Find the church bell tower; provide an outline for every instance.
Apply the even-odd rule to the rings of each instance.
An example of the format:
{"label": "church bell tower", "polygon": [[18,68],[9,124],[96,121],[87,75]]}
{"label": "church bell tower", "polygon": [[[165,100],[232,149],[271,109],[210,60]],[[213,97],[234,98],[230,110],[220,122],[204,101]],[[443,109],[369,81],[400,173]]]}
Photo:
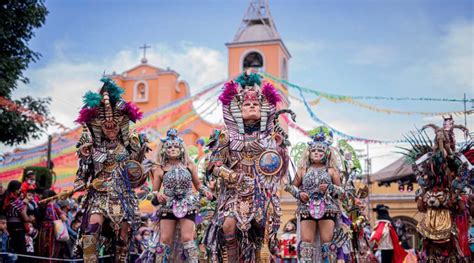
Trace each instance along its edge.
{"label": "church bell tower", "polygon": [[250,0],[248,8],[244,15],[240,26],[232,42],[226,44],[228,51],[228,70],[229,78],[233,78],[248,68],[259,71],[264,71],[274,76],[287,80],[288,78],[288,63],[291,56],[288,50],[282,40],[277,30],[269,8],[268,0]]}

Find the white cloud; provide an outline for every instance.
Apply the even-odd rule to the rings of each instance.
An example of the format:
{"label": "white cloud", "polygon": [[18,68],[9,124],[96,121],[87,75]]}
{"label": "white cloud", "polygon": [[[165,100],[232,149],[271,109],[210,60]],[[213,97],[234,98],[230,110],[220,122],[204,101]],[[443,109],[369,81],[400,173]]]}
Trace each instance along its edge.
{"label": "white cloud", "polygon": [[[159,43],[151,45],[151,49],[147,53],[148,63],[161,68],[169,68],[174,70],[180,74],[182,79],[188,82],[192,89],[199,89],[205,86],[216,82],[225,78],[227,74],[227,68],[225,56],[220,51],[201,46],[197,46],[189,42],[181,42],[178,46],[174,47],[165,44]],[[138,64],[142,55],[139,51],[124,50],[119,52],[112,65],[117,72],[124,71]]]}
{"label": "white cloud", "polygon": [[[55,47],[55,57],[45,66],[29,70],[25,73],[30,79],[29,85],[23,85],[14,93],[14,97],[29,95],[36,97],[51,97],[52,101],[50,107],[51,115],[59,122],[69,127],[75,127],[74,121],[82,104],[82,96],[89,90],[97,90],[100,86],[99,80],[105,70],[108,74],[114,71],[121,73],[139,64],[142,56],[141,51],[125,49],[120,51],[111,58],[100,58],[91,61],[84,58],[68,56],[67,49],[72,46],[64,42],[56,42]],[[180,74],[180,79],[187,81],[191,88],[191,92],[207,85],[224,79],[227,74],[227,69],[225,57],[221,52],[206,47],[196,46],[189,42],[184,42],[176,46],[172,46],[161,43],[151,44],[152,48],[147,51],[148,64],[162,68],[171,68]],[[12,148],[0,145],[3,152]],[[39,142],[29,142],[29,146],[38,144],[45,140]],[[56,127],[48,132],[57,132]]]}
{"label": "white cloud", "polygon": [[363,47],[359,48],[348,62],[352,64],[363,65],[371,65],[386,66],[392,63],[397,54],[397,52],[395,48],[389,46],[377,45],[370,45]]}
{"label": "white cloud", "polygon": [[473,58],[474,54],[474,22],[457,21],[446,27],[446,33],[437,44],[440,56],[438,56],[428,62],[428,67],[431,71],[434,78],[441,86],[449,87],[450,89],[455,88],[458,90],[470,92],[470,94],[474,94],[474,62]]}

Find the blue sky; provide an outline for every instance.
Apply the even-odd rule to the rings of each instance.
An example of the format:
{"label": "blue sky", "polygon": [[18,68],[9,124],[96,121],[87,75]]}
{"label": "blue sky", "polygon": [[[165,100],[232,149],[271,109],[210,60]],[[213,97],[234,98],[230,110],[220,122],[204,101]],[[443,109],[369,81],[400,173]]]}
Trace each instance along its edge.
{"label": "blue sky", "polygon": [[[462,97],[465,92],[469,98],[474,98],[474,1],[411,1],[405,0],[375,1],[322,1],[270,0],[270,8],[278,30],[293,57],[289,64],[289,77],[291,82],[302,86],[338,94],[412,97]],[[31,80],[31,84],[18,89],[16,96],[29,94],[53,97],[52,112],[58,121],[70,126],[81,104],[80,97],[86,90],[97,88],[101,72],[124,71],[139,63],[141,52],[138,48],[146,42],[153,47],[149,52],[149,63],[162,68],[170,67],[180,73],[182,78],[189,82],[193,91],[227,76],[227,52],[224,44],[232,40],[248,4],[245,0],[233,1],[57,1],[45,1],[50,12],[43,27],[36,32],[36,36],[29,45],[43,55],[38,63],[31,65],[27,73]],[[352,135],[376,139],[397,139],[410,130],[427,122],[441,123],[439,117],[400,116],[375,113],[346,104],[335,104],[323,101],[314,111],[323,119],[337,129]],[[462,110],[462,103],[434,103],[375,101],[365,101],[376,106],[408,111],[447,111]],[[309,121],[302,105],[295,101],[292,106],[299,114],[300,125],[308,129],[318,124]],[[391,147],[373,146],[380,149],[381,156],[391,152]],[[471,114],[469,127],[474,128],[474,119]],[[379,167],[391,159],[385,159],[374,166]],[[457,122],[463,122],[463,118],[457,118]]]}

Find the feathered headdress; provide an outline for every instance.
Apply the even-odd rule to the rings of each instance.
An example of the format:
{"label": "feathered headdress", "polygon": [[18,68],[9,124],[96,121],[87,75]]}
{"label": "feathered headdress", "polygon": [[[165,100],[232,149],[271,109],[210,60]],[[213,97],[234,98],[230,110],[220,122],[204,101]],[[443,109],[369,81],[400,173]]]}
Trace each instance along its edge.
{"label": "feathered headdress", "polygon": [[326,127],[322,126],[320,126],[310,131],[310,138],[313,140],[309,142],[308,143],[310,149],[315,148],[327,151],[332,144],[333,142],[333,132]]}
{"label": "feathered headdress", "polygon": [[90,132],[95,140],[100,141],[102,138],[102,127],[106,128],[110,128],[116,125],[120,126],[121,135],[125,145],[128,146],[129,142],[128,138],[129,128],[129,121],[135,122],[142,118],[142,113],[137,106],[130,102],[125,102],[121,96],[124,92],[124,90],[118,86],[109,78],[104,77],[100,80],[104,83],[98,93],[89,91],[83,97],[84,105],[80,111],[78,118],[74,121],[89,128]]}
{"label": "feathered headdress", "polygon": [[[103,107],[108,107],[110,104],[112,108],[118,108],[117,110],[121,111],[121,114],[126,115],[130,120],[134,122],[142,118],[142,114],[143,114],[137,106],[130,102],[125,102],[121,96],[124,92],[124,90],[118,86],[109,78],[104,77],[101,80],[104,84],[98,93],[89,91],[84,95],[83,100],[84,104],[82,108],[78,117],[75,122],[80,124],[84,124],[91,121],[95,118],[99,117],[99,109]],[[108,96],[108,104],[104,99],[105,96]]]}
{"label": "feathered headdress", "polygon": [[261,106],[260,133],[260,137],[266,137],[271,133],[274,124],[273,122],[277,105],[281,100],[281,96],[271,83],[264,83],[262,88],[259,86],[263,83],[260,75],[253,73],[245,72],[236,79],[228,82],[224,85],[223,91],[219,98],[223,105],[224,122],[225,122],[231,138],[231,149],[239,151],[243,148],[243,137],[245,133],[244,122],[242,116],[241,107],[244,101],[251,100],[258,100]]}
{"label": "feathered headdress", "polygon": [[330,167],[338,168],[336,160],[332,156],[336,154],[333,154],[333,151],[336,151],[335,148],[331,147],[334,139],[333,136],[333,132],[324,126],[319,126],[309,132],[311,141],[307,142],[308,147],[306,149],[303,153],[302,157],[300,161],[299,167],[305,169],[311,165],[309,158],[310,158],[310,150],[315,149],[321,150],[325,152],[325,160],[322,161]]}
{"label": "feathered headdress", "polygon": [[179,159],[182,163],[187,164],[189,160],[189,157],[186,149],[184,140],[180,137],[178,136],[178,132],[175,128],[170,128],[167,132],[165,137],[160,139],[160,141],[158,147],[158,163],[163,164],[165,164],[168,160],[167,154],[166,153],[166,149],[170,146],[175,145],[179,147],[180,151]]}

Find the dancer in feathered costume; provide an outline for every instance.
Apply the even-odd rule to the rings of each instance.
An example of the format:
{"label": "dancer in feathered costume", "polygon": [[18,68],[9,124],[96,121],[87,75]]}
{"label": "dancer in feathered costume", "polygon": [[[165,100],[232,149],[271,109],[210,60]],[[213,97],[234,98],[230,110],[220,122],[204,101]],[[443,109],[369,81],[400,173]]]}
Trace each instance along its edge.
{"label": "dancer in feathered costume", "polygon": [[[444,118],[443,128],[433,124],[426,125],[417,133],[412,133],[412,137],[407,137],[413,148],[407,150],[406,156],[412,163],[420,188],[416,193],[416,199],[419,211],[423,213],[422,218],[417,227],[418,230],[423,237],[423,262],[454,262],[467,261],[470,254],[468,246],[467,235],[469,217],[468,202],[468,195],[473,193],[470,183],[474,174],[474,168],[464,154],[469,152],[472,145],[467,128],[460,125],[455,125],[453,120],[450,116]],[[453,129],[456,128],[461,129],[469,140],[460,150],[456,150],[456,146]],[[434,143],[427,137],[425,128],[433,128],[435,134]]]}
{"label": "dancer in feathered costume", "polygon": [[316,253],[322,256],[323,262],[335,262],[337,249],[345,240],[344,233],[340,232],[335,232],[338,237],[333,240],[336,224],[340,218],[341,213],[338,198],[342,196],[344,191],[341,185],[340,175],[333,158],[334,155],[329,147],[332,142],[332,137],[321,131],[312,136],[312,141],[308,142],[308,145],[300,161],[296,175],[292,185],[288,185],[285,190],[294,196],[297,200],[298,204],[297,215],[301,223],[300,229],[301,239],[298,249],[298,254],[299,262],[308,263],[322,259],[316,259],[315,248],[316,237],[320,236],[321,250],[322,254]]}
{"label": "dancer in feathered costume", "polygon": [[121,95],[124,91],[108,78],[103,78],[104,85],[98,93],[88,92],[84,97],[84,105],[80,112],[77,122],[83,125],[83,132],[77,145],[79,161],[79,166],[75,183],[75,190],[87,190],[87,194],[81,205],[84,212],[79,240],[85,262],[97,262],[99,235],[103,233],[102,229],[111,229],[114,234],[115,262],[127,262],[129,247],[132,234],[136,229],[140,221],[137,197],[133,189],[142,185],[147,178],[150,166],[145,158],[145,154],[148,150],[146,138],[142,135],[134,132],[129,132],[129,122],[140,119],[142,114],[136,106],[122,99]]}
{"label": "dancer in feathered costume", "polygon": [[339,154],[342,161],[342,166],[340,170],[341,176],[341,181],[344,193],[341,199],[341,224],[344,233],[347,233],[348,237],[347,241],[338,249],[338,260],[342,262],[370,262],[373,258],[369,244],[369,239],[364,230],[369,224],[366,215],[366,205],[364,200],[368,195],[368,186],[362,182],[361,168],[360,163],[354,150],[350,144],[344,140],[338,140],[338,148]]}
{"label": "dancer in feathered costume", "polygon": [[286,176],[288,161],[287,144],[287,135],[278,124],[277,104],[281,99],[275,88],[270,83],[264,83],[262,88],[260,75],[247,73],[243,74],[234,81],[226,83],[223,92],[219,98],[222,103],[224,119],[226,126],[220,133],[216,148],[211,155],[207,169],[211,173],[218,179],[219,192],[218,197],[217,210],[203,240],[212,253],[211,262],[270,262],[270,252],[275,253],[278,245],[276,235],[280,226],[280,220],[281,212],[279,195],[279,183],[282,176]]}
{"label": "dancer in feathered costume", "polygon": [[[217,184],[217,179],[204,168],[202,182],[212,193],[214,197],[211,201],[205,198],[201,198],[200,203],[201,204],[199,216],[196,222],[196,233],[200,251],[200,262],[209,262],[211,252],[204,242],[205,233],[207,229],[211,223],[215,213],[217,205],[217,198],[219,190]],[[205,157],[199,162],[203,162],[202,166],[207,167],[210,161],[211,153],[217,149],[220,134],[220,130],[214,129],[211,134],[206,145],[205,153]]]}
{"label": "dancer in feathered costume", "polygon": [[[195,228],[195,218],[199,211],[199,199],[194,193],[192,187],[194,186],[202,196],[212,200],[212,194],[206,187],[201,184],[197,174],[197,169],[195,165],[190,159],[187,153],[183,139],[179,137],[176,129],[169,129],[167,132],[167,137],[162,139],[158,149],[158,164],[155,168],[153,174],[153,189],[157,194],[157,198],[161,206],[158,212],[160,219],[160,242],[164,248],[161,257],[157,262],[170,262],[171,249],[176,225],[179,221],[180,234],[186,261],[189,263],[198,263],[198,249],[194,240]],[[158,192],[163,185],[163,193]]]}

